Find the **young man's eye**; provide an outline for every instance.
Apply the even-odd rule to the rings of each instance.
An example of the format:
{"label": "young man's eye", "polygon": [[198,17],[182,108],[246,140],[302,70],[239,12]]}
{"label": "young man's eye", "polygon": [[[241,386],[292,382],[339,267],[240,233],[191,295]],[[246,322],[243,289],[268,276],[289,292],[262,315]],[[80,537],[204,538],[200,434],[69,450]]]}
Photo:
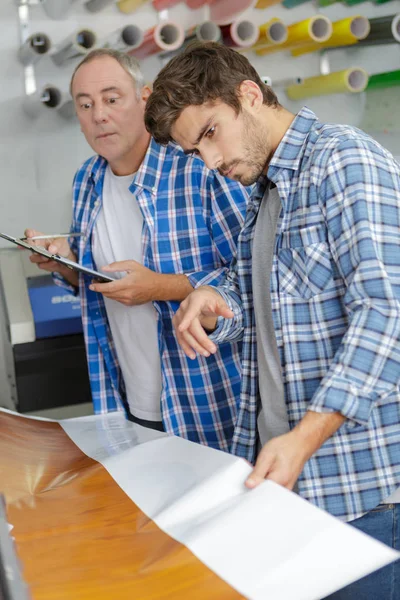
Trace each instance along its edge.
{"label": "young man's eye", "polygon": [[210,138],[213,137],[213,136],[215,132],[215,126],[211,127],[206,133],[206,137]]}

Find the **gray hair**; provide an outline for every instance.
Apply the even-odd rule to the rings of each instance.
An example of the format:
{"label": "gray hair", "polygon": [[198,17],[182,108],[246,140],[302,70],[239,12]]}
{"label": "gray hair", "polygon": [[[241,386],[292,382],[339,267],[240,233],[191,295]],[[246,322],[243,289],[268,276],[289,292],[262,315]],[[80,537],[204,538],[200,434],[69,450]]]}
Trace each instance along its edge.
{"label": "gray hair", "polygon": [[69,90],[72,97],[72,88],[74,77],[81,66],[96,59],[108,56],[116,60],[120,65],[131,77],[135,86],[137,98],[140,99],[141,88],[144,86],[144,78],[140,68],[139,63],[135,58],[125,53],[118,50],[106,48],[99,48],[93,50],[87,54],[84,58],[76,67],[72,75]]}

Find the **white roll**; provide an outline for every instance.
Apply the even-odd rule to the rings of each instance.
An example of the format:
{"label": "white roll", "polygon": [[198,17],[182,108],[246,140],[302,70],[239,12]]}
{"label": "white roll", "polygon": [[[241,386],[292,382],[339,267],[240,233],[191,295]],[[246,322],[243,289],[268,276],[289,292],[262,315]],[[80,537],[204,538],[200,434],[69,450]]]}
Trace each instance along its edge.
{"label": "white roll", "polygon": [[26,66],[37,63],[41,57],[48,53],[51,47],[51,42],[49,37],[43,33],[35,33],[28,38],[20,47],[18,51],[18,58],[21,63]]}
{"label": "white roll", "polygon": [[101,11],[104,8],[109,5],[114,4],[115,4],[115,0],[90,0],[84,4],[86,10],[93,13]]}
{"label": "white roll", "polygon": [[95,47],[97,39],[96,35],[91,29],[80,29],[71,34],[71,35],[62,42],[58,44],[54,52],[51,56],[52,59],[56,65],[60,65],[66,61],[86,54]]}
{"label": "white roll", "polygon": [[51,85],[46,85],[44,88],[26,96],[23,101],[23,110],[32,118],[36,118],[47,108],[52,110],[57,108],[60,104],[62,99],[62,95],[59,89]]}
{"label": "white roll", "polygon": [[43,4],[43,8],[49,18],[56,20],[65,19],[69,13],[70,7],[74,0],[44,0]]}
{"label": "white roll", "polygon": [[138,48],[143,43],[144,35],[143,31],[136,25],[130,24],[112,33],[105,39],[101,45],[105,48],[111,48],[123,51],[126,51],[130,49]]}

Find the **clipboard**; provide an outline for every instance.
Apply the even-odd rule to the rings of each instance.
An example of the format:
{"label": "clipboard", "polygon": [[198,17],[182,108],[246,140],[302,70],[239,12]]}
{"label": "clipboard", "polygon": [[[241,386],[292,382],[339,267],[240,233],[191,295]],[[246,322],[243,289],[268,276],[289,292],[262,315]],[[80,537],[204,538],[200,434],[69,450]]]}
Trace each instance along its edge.
{"label": "clipboard", "polygon": [[65,258],[57,254],[52,254],[44,248],[40,246],[31,245],[24,241],[18,238],[16,238],[0,232],[0,237],[19,246],[56,262],[70,269],[88,276],[96,280],[101,283],[106,283],[114,281],[116,280],[109,276],[83,266],[67,258]]}

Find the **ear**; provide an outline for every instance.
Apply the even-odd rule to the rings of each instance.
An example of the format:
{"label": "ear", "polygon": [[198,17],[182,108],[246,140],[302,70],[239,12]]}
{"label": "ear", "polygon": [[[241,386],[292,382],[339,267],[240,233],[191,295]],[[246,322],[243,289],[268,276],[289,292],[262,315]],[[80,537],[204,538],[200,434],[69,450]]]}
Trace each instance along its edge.
{"label": "ear", "polygon": [[146,103],[152,91],[149,85],[147,84],[143,86],[141,92],[141,99]]}
{"label": "ear", "polygon": [[257,83],[251,80],[244,80],[239,87],[239,98],[243,106],[247,108],[251,112],[258,112],[263,103],[263,95]]}

